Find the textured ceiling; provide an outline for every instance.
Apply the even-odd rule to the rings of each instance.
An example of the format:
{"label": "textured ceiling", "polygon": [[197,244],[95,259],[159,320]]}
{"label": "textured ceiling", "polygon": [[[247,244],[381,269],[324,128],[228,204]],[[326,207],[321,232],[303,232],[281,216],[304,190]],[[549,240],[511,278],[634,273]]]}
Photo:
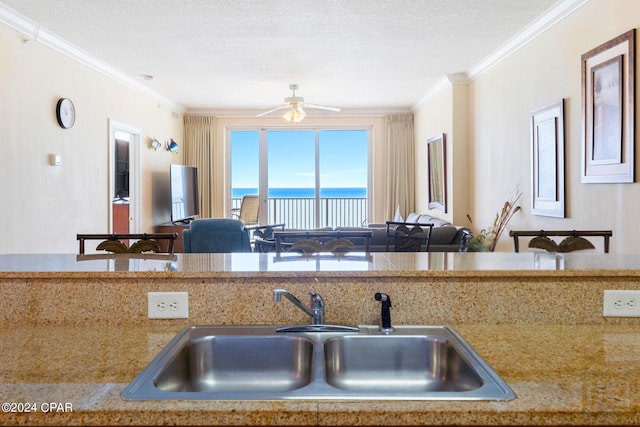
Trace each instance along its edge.
{"label": "textured ceiling", "polygon": [[[349,108],[410,109],[448,74],[468,71],[550,8],[556,0],[172,0],[0,0],[7,6],[102,61],[139,80],[151,89],[189,110],[264,109],[278,105],[289,94],[289,83],[299,83],[299,94],[308,102]],[[154,75],[153,80],[143,81],[141,75]]]}

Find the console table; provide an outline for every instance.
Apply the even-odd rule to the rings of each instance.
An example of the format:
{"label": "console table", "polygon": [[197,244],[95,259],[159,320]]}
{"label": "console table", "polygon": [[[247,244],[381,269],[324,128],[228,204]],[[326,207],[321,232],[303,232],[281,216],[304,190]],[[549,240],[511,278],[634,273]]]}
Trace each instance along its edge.
{"label": "console table", "polygon": [[[186,224],[175,225],[175,224],[170,223],[168,224],[158,225],[153,228],[156,233],[176,233],[177,237],[174,243],[173,252],[178,253],[184,253],[183,232],[185,229],[189,229],[190,225]],[[159,242],[162,250],[166,253],[167,246],[167,242]]]}
{"label": "console table", "polygon": [[508,233],[514,240],[514,251],[519,253],[519,237],[541,237],[545,238],[549,236],[580,237],[604,237],[604,253],[609,253],[609,245],[612,234],[612,230],[585,230],[581,231],[575,230],[559,230],[555,231],[537,230],[512,230]]}
{"label": "console table", "polygon": [[[174,250],[174,243],[177,238],[177,233],[157,233],[153,234],[144,233],[140,234],[77,234],[77,239],[79,243],[79,255],[85,255],[85,240],[103,240],[96,249],[117,253],[137,253],[150,251],[153,252],[160,252],[173,254]],[[127,246],[130,239],[137,240],[131,247]],[[160,242],[164,242],[165,250],[160,243]]]}
{"label": "console table", "polygon": [[312,240],[325,241],[330,239],[349,238],[364,238],[364,252],[369,253],[370,240],[372,236],[372,231],[364,230],[360,231],[318,230],[311,230],[309,231],[274,231],[273,235],[275,240],[276,248],[276,253],[279,254],[282,250],[284,241],[288,238],[295,239],[307,239]]}

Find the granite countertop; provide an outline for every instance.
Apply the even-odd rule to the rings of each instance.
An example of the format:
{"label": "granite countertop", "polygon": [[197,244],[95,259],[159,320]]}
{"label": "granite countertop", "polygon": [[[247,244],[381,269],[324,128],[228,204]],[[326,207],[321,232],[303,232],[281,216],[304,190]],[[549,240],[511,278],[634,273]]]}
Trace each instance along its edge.
{"label": "granite countertop", "polygon": [[[0,393],[3,402],[28,403],[33,412],[4,412],[0,417],[1,425],[166,425],[417,425],[440,424],[491,425],[556,424],[589,425],[639,425],[640,419],[640,333],[637,326],[615,325],[526,326],[504,325],[459,325],[454,327],[514,390],[518,397],[510,401],[460,401],[179,401],[148,402],[123,400],[118,395],[181,328],[177,326],[122,325],[40,326],[0,326]],[[48,411],[54,406],[57,412]]]}
{"label": "granite countertop", "polygon": [[590,253],[551,254],[543,252],[511,253],[488,253],[405,252],[401,253],[354,253],[341,256],[326,254],[303,256],[299,254],[289,254],[278,257],[271,253],[185,254],[164,255],[158,254],[97,254],[84,256],[69,254],[10,254],[0,255],[0,278],[55,277],[130,277],[154,275],[160,277],[294,277],[301,275],[329,276],[390,277],[423,275],[442,276],[522,275],[587,276],[599,275],[614,276],[640,276],[640,257],[633,255]]}

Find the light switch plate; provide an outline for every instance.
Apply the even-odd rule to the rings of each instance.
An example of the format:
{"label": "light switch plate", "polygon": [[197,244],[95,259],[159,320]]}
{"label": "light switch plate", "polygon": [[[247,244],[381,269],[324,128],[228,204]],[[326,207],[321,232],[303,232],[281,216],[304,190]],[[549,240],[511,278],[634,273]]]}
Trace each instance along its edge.
{"label": "light switch plate", "polygon": [[640,317],[640,290],[604,290],[603,316],[608,317]]}
{"label": "light switch plate", "polygon": [[148,318],[161,318],[165,319],[174,318],[189,318],[189,301],[188,292],[148,292]]}

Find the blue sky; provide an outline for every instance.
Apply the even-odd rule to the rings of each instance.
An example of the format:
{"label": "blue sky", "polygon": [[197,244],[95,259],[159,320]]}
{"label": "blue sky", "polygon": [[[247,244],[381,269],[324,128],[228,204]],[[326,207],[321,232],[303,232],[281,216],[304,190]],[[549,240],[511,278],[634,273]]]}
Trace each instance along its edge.
{"label": "blue sky", "polygon": [[[311,130],[271,130],[267,132],[268,144],[268,179],[270,188],[311,188],[315,186],[314,170],[315,166],[315,132]],[[368,134],[367,130],[321,130],[320,135],[320,187],[332,188],[339,187],[346,188],[367,186],[367,156]],[[258,164],[259,131],[231,131],[231,159],[232,187],[237,188],[254,188],[258,186],[259,173]]]}

